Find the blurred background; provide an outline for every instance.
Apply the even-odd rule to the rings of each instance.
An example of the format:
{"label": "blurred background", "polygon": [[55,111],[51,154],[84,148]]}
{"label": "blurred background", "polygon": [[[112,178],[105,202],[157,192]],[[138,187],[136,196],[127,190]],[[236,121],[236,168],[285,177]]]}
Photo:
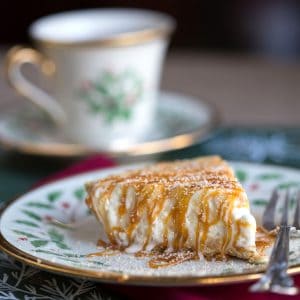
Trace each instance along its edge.
{"label": "blurred background", "polygon": [[210,51],[243,52],[251,52],[260,53],[280,59],[296,59],[300,52],[300,2],[296,0],[230,0],[224,1],[172,0],[157,1],[141,0],[83,0],[61,1],[55,0],[42,2],[31,0],[27,1],[3,1],[0,5],[0,25],[2,29],[0,33],[0,42],[8,44],[28,42],[27,33],[28,26],[36,19],[42,16],[66,10],[100,7],[137,7],[162,11],[170,14],[178,20],[178,28],[173,38],[172,48],[197,49]]}
{"label": "blurred background", "polygon": [[[19,43],[30,44],[27,32],[28,26],[37,18],[54,13],[69,10],[99,7],[136,7],[162,11],[170,14],[175,17],[178,23],[177,29],[173,36],[163,75],[162,88],[189,94],[204,99],[218,107],[224,124],[235,125],[272,124],[288,126],[298,125],[300,121],[299,117],[300,107],[300,69],[299,65],[300,49],[300,2],[296,0],[229,0],[225,1],[173,0],[156,1],[142,0],[106,0],[38,1],[28,0],[26,1],[2,1],[0,5],[0,42],[3,46],[2,58],[7,47]],[[17,95],[6,86],[6,81],[0,81],[0,91],[6,95],[0,101],[0,108],[6,106]]]}

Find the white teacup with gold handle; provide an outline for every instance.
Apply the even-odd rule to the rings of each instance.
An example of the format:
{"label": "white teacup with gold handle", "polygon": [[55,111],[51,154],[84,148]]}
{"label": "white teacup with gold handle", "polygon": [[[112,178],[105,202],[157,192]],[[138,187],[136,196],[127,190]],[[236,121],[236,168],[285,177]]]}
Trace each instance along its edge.
{"label": "white teacup with gold handle", "polygon": [[[161,70],[170,35],[174,29],[175,25],[174,19],[167,15],[152,11],[133,9],[94,9],[62,13],[42,18],[31,25],[29,32],[36,45],[38,50],[17,46],[11,49],[7,56],[7,76],[12,86],[21,94],[47,112],[71,141],[100,148],[115,147],[133,142],[148,130],[151,124],[155,110],[160,81]],[[52,95],[48,94],[25,78],[22,73],[22,66],[25,62],[37,65],[43,73],[51,77],[53,89]]]}

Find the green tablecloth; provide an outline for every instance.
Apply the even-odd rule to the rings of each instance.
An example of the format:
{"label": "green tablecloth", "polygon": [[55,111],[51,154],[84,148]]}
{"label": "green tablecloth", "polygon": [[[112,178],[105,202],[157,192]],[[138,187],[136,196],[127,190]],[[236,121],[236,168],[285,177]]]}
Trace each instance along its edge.
{"label": "green tablecloth", "polygon": [[[279,128],[274,129],[262,128],[258,129],[240,128],[224,128],[219,130],[205,142],[183,150],[166,153],[159,156],[159,160],[164,160],[185,158],[208,154],[219,154],[226,159],[285,165],[300,168],[300,129],[296,128],[285,129]],[[122,298],[100,284],[87,281],[67,278],[40,271],[16,262],[0,252],[0,299],[92,299],[120,299]],[[0,151],[0,205],[24,192],[40,179],[73,163],[75,159],[69,160],[28,156]]]}

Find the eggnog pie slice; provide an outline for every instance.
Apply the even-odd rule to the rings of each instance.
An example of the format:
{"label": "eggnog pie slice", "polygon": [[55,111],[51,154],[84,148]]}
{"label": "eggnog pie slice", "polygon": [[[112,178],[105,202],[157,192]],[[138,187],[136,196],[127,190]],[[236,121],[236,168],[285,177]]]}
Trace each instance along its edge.
{"label": "eggnog pie slice", "polygon": [[[259,259],[255,244],[256,222],[249,209],[249,203],[245,192],[227,163],[218,156],[210,156],[189,160],[160,163],[137,170],[126,172],[122,174],[111,176],[86,184],[88,195],[86,201],[88,206],[101,223],[107,236],[107,247],[141,255],[158,255],[162,263],[176,263],[181,260],[196,258],[202,255],[208,258],[223,258],[229,255],[252,261]],[[152,266],[156,266],[154,260]]]}

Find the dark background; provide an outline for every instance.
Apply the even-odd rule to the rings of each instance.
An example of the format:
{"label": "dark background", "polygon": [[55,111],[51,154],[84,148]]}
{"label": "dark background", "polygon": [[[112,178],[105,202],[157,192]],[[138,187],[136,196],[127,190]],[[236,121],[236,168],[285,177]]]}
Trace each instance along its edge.
{"label": "dark background", "polygon": [[178,27],[173,37],[172,48],[179,48],[198,49],[206,51],[257,52],[281,58],[297,59],[300,52],[300,1],[292,0],[227,0],[223,1],[179,0],[165,0],[161,1],[147,0],[132,1],[100,0],[52,0],[28,1],[5,0],[0,3],[0,42],[3,44],[28,43],[27,28],[37,18],[50,14],[67,10],[100,7],[133,7],[153,9],[169,13],[177,19]]}

